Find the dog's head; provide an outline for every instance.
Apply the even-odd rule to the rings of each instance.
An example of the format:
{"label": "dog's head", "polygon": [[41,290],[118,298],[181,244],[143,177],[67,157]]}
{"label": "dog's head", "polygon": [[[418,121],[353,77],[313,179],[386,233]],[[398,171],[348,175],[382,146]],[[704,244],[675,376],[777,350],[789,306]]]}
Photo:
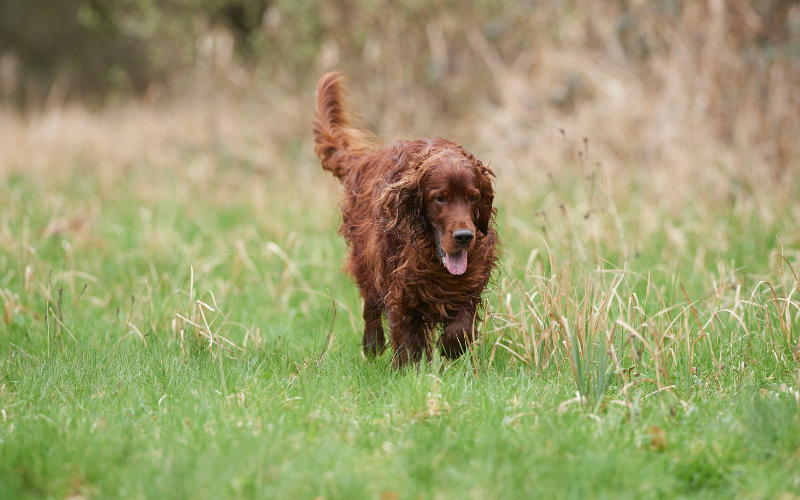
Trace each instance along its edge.
{"label": "dog's head", "polygon": [[389,218],[386,230],[393,230],[399,225],[407,225],[414,237],[426,237],[430,245],[435,245],[438,256],[451,274],[460,275],[466,271],[469,255],[477,239],[489,234],[495,211],[493,207],[494,192],[492,184],[493,171],[475,158],[472,154],[450,142],[440,140],[450,146],[443,148],[430,147],[408,155],[398,154],[398,159],[405,161],[402,178],[385,189],[380,198],[380,204]]}

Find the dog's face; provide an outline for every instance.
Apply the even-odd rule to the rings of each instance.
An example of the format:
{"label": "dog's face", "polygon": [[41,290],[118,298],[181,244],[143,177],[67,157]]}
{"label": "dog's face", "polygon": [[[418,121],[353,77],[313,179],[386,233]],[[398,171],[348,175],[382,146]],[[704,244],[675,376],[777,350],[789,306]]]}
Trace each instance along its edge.
{"label": "dog's face", "polygon": [[427,155],[416,165],[405,172],[402,179],[388,187],[382,195],[380,202],[389,215],[387,230],[393,230],[400,221],[405,221],[409,227],[427,232],[432,239],[438,256],[450,274],[461,275],[466,271],[470,252],[475,246],[476,240],[488,234],[493,208],[494,193],[491,179],[493,172],[464,150],[458,147]]}
{"label": "dog's face", "polygon": [[425,214],[435,239],[439,257],[449,272],[455,275],[461,275],[466,271],[468,256],[475,244],[478,218],[478,210],[481,194],[476,167],[462,157],[444,158],[430,170],[423,185],[423,197],[425,205]]}

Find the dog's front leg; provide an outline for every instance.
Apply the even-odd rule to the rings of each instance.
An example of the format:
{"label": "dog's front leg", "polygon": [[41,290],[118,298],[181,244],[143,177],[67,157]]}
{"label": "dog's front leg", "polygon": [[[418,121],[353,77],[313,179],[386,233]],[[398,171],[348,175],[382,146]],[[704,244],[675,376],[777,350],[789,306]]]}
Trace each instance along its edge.
{"label": "dog's front leg", "polygon": [[368,298],[364,300],[363,316],[365,323],[365,327],[362,344],[365,354],[372,356],[376,356],[383,352],[385,345],[385,340],[382,322],[382,311],[375,301]]}
{"label": "dog's front leg", "polygon": [[423,319],[412,312],[392,312],[390,311],[388,315],[391,341],[394,349],[394,355],[393,362],[396,368],[400,368],[410,363],[418,363],[421,359],[423,352],[426,352],[426,325]]}
{"label": "dog's front leg", "polygon": [[443,332],[439,342],[439,349],[441,354],[449,359],[455,359],[461,356],[464,352],[469,344],[475,340],[477,333],[476,316],[477,302],[469,307],[464,309],[457,314],[455,318],[444,324]]}

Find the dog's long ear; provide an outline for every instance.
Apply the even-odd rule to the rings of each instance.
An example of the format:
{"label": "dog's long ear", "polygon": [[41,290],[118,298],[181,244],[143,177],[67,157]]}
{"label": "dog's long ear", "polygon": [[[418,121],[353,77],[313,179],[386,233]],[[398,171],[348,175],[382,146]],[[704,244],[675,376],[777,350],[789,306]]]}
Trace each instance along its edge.
{"label": "dog's long ear", "polygon": [[423,192],[420,172],[415,169],[404,174],[400,180],[387,186],[377,200],[380,209],[387,218],[385,230],[392,231],[401,223],[405,221],[413,229],[424,229]]}
{"label": "dog's long ear", "polygon": [[480,187],[480,200],[477,207],[475,208],[476,212],[475,218],[477,222],[477,227],[484,235],[488,235],[491,221],[496,213],[496,209],[493,208],[494,190],[492,184],[492,179],[496,176],[491,168],[479,164],[478,167]]}

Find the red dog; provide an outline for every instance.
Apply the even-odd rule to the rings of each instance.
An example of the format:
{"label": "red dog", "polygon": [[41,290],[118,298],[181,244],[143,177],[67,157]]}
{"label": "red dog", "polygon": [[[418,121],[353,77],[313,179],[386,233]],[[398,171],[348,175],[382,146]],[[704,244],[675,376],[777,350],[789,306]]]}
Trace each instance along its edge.
{"label": "red dog", "polygon": [[419,361],[424,351],[431,356],[431,335],[442,325],[439,348],[450,359],[460,356],[475,337],[478,309],[483,291],[496,264],[498,239],[494,229],[492,170],[454,142],[439,138],[396,142],[390,147],[374,151],[369,146],[369,134],[351,127],[341,73],[327,73],[318,83],[316,118],[314,123],[315,151],[324,168],[344,184],[345,197],[342,203],[343,223],[339,231],[348,243],[350,255],[344,269],[355,278],[364,301],[363,317],[366,324],[363,339],[363,349],[371,356],[383,351],[385,344],[382,315],[387,314],[396,367]]}

